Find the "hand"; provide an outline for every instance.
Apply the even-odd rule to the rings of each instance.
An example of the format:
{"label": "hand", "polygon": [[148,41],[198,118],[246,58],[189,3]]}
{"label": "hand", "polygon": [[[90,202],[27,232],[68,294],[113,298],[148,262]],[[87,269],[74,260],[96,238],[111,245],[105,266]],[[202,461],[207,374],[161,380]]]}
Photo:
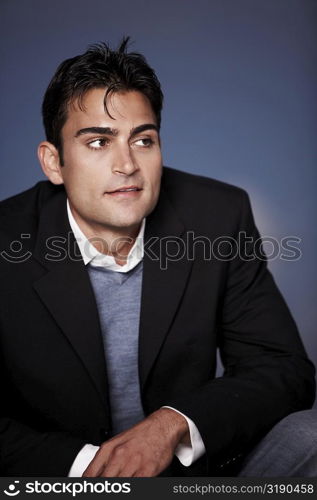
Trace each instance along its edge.
{"label": "hand", "polygon": [[189,432],[188,425],[185,418],[181,415],[173,410],[166,408],[161,408],[136,425],[111,439],[103,443],[93,459],[83,474],[83,477],[151,477],[156,476],[162,472],[171,462],[173,458],[175,449],[180,442],[189,442]]}

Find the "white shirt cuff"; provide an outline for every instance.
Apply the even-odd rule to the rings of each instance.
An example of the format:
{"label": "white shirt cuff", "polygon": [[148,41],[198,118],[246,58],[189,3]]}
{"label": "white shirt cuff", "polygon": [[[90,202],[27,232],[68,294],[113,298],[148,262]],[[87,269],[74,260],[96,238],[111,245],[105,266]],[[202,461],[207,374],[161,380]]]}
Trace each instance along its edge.
{"label": "white shirt cuff", "polygon": [[164,406],[164,408],[168,408],[173,410],[182,415],[186,420],[189,428],[190,438],[191,444],[187,445],[182,443],[178,445],[175,451],[175,454],[180,461],[182,465],[188,467],[204,454],[206,450],[202,439],[197,427],[192,420],[182,413],[174,408],[169,406]]}
{"label": "white shirt cuff", "polygon": [[90,463],[99,449],[99,447],[90,444],[86,444],[80,451],[77,455],[74,461],[68,474],[68,477],[81,477],[83,473]]}
{"label": "white shirt cuff", "polygon": [[[200,434],[196,426],[192,420],[182,413],[174,408],[169,406],[164,406],[164,408],[172,409],[184,417],[188,424],[191,444],[187,445],[182,443],[178,445],[175,451],[175,454],[183,466],[189,466],[193,463],[205,453],[205,447]],[[99,447],[87,443],[80,451],[77,455],[73,463],[69,472],[68,477],[81,477],[83,473],[93,459]]]}

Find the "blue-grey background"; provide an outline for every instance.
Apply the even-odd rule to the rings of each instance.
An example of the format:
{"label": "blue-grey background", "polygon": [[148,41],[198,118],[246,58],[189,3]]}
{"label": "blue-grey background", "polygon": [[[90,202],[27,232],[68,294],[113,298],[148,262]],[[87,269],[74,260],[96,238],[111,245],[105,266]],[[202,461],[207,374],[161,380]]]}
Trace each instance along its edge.
{"label": "blue-grey background", "polygon": [[165,163],[179,169],[220,179],[244,187],[250,194],[257,223],[262,235],[280,239],[286,236],[300,237],[301,258],[296,261],[287,261],[277,258],[269,265],[294,315],[311,358],[317,363],[316,308],[316,205],[317,113],[317,0],[109,0],[0,0],[1,62],[0,107],[1,113],[0,200],[31,186],[42,177],[36,156],[36,148],[43,135],[40,113],[41,100],[46,87],[58,64],[64,59],[82,53],[90,42],[105,40],[116,46],[123,35],[130,35],[134,43],[132,48],[143,53],[157,72],[165,93],[162,134]]}

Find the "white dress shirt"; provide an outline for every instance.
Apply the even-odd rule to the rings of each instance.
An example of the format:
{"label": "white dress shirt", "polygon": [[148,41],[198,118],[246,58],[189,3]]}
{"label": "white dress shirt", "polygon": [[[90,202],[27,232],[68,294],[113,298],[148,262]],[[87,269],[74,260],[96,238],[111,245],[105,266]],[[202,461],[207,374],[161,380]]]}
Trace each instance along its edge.
{"label": "white dress shirt", "polygon": [[[100,253],[90,242],[86,237],[75,220],[71,211],[68,200],[67,201],[67,209],[69,222],[75,237],[85,265],[90,265],[98,267],[103,267],[112,271],[125,273],[131,270],[142,261],[144,254],[144,241],[145,219],[143,219],[139,233],[127,257],[127,262],[122,266],[117,264],[113,256]],[[190,438],[190,445],[179,444],[175,450],[175,454],[184,466],[189,466],[196,460],[205,453],[205,447],[199,432],[193,421],[177,410],[168,406],[163,407],[169,408],[181,414],[186,420],[189,428]],[[84,471],[92,460],[99,448],[100,447],[89,444],[86,444],[77,455],[69,472],[68,477],[81,477]]]}

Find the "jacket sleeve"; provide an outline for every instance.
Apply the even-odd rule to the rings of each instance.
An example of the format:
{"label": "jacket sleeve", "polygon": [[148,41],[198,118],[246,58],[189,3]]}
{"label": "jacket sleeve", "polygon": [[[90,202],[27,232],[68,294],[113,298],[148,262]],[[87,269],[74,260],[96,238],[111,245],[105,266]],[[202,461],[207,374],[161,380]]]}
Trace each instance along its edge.
{"label": "jacket sleeve", "polygon": [[85,442],[80,439],[63,432],[39,432],[24,424],[12,419],[3,417],[0,421],[0,468],[2,476],[35,476],[33,477],[67,476],[73,462],[80,449],[84,446]]}
{"label": "jacket sleeve", "polygon": [[75,436],[68,432],[42,428],[36,425],[35,415],[33,425],[31,419],[23,423],[19,417],[20,411],[14,408],[13,402],[18,400],[19,394],[6,375],[4,360],[0,356],[0,372],[2,401],[0,415],[0,476],[15,476],[52,477],[57,476],[62,477],[67,475],[76,456],[85,443],[83,439]]}
{"label": "jacket sleeve", "polygon": [[259,249],[259,235],[255,226],[247,193],[241,191],[240,223],[235,236],[241,234],[248,237],[247,256],[241,247],[236,255],[227,262],[227,274],[225,291],[219,313],[218,333],[220,354],[224,367],[224,373],[222,377],[211,380],[192,393],[167,403],[180,411],[193,420],[197,426],[204,442],[209,466],[228,464],[238,457],[242,456],[277,422],[290,413],[312,407],[315,392],[314,367],[307,357],[295,324],[288,309],[267,268],[265,257],[261,257]]}

